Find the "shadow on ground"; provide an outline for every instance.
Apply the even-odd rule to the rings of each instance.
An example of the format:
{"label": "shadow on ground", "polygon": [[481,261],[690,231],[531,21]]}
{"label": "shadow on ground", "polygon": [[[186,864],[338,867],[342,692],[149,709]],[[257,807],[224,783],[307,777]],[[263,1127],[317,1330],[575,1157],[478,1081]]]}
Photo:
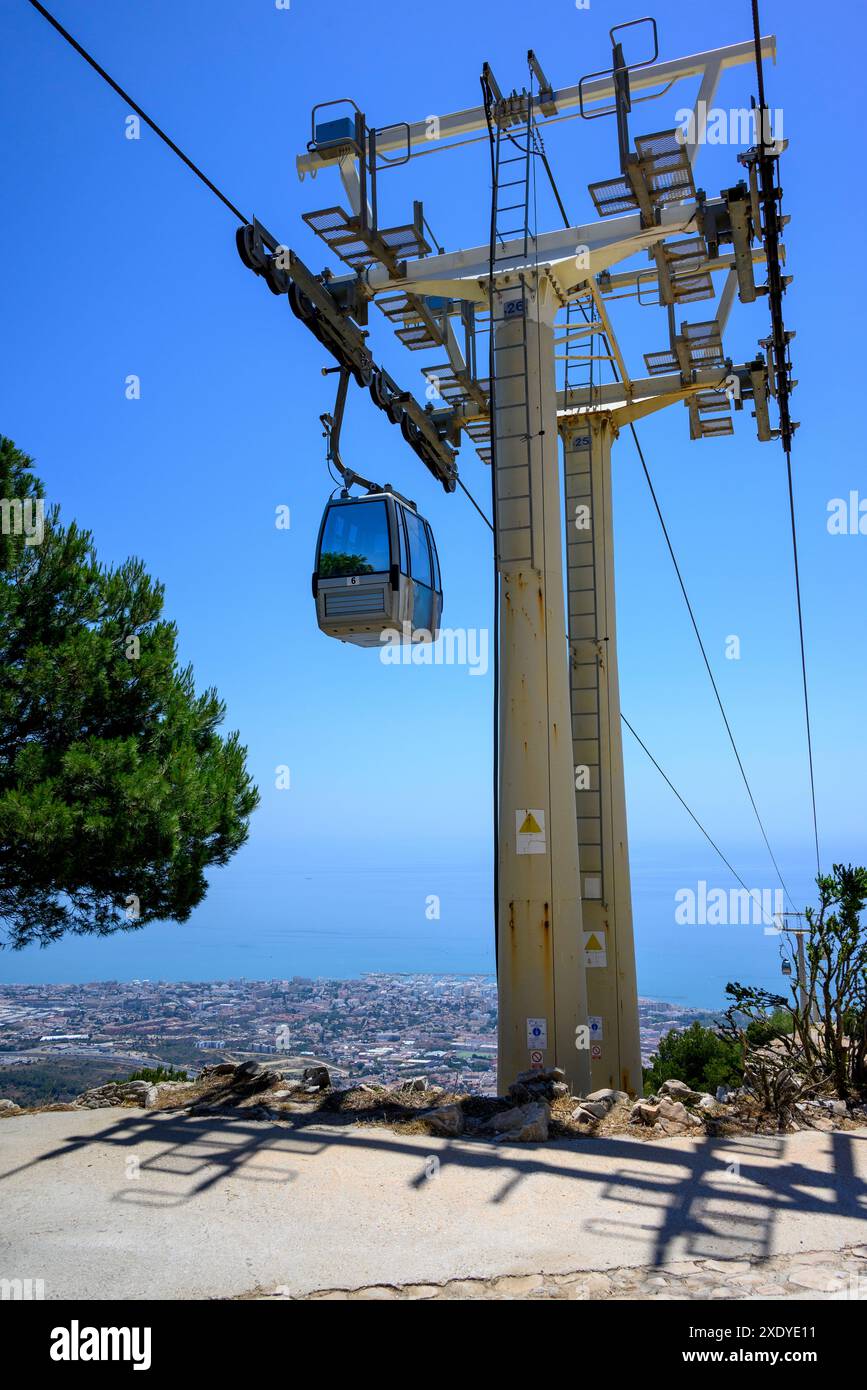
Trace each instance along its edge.
{"label": "shadow on ground", "polygon": [[[277,1185],[296,1181],[301,1163],[343,1150],[350,1164],[363,1148],[410,1159],[418,1166],[406,1183],[420,1189],[430,1180],[432,1160],[438,1172],[453,1166],[501,1179],[486,1201],[506,1206],[519,1186],[553,1177],[576,1186],[587,1182],[602,1190],[581,1228],[589,1235],[614,1236],[652,1250],[652,1263],[659,1266],[674,1258],[756,1258],[772,1253],[774,1224],[791,1214],[861,1218],[867,1217],[867,1184],[858,1174],[856,1160],[867,1140],[867,1131],[824,1133],[824,1167],[808,1166],[793,1153],[795,1136],[761,1136],[648,1143],[621,1137],[554,1141],[544,1145],[506,1146],[470,1139],[442,1140],[400,1135],[385,1127],[360,1125],[338,1116],[289,1116],[281,1123],[245,1118],[243,1113],[192,1116],[181,1112],[126,1110],[94,1135],[75,1134],[29,1163],[0,1175],[0,1180],[39,1166],[92,1147],[126,1152],[126,1178],[136,1178],[111,1196],[113,1202],[165,1209],[184,1206],[230,1178]],[[179,1180],[180,1191],[167,1193],[154,1184],[168,1176]]]}

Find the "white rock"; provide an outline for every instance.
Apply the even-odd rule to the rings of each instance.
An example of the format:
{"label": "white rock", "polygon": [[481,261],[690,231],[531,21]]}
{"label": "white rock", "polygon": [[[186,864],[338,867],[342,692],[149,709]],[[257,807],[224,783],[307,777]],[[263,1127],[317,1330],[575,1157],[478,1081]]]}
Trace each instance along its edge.
{"label": "white rock", "polygon": [[586,1100],[592,1102],[604,1102],[610,1109],[619,1102],[625,1101],[629,1099],[628,1094],[622,1091],[610,1088],[602,1088],[588,1095]]}
{"label": "white rock", "polygon": [[602,1119],[607,1115],[611,1107],[606,1101],[589,1098],[582,1102],[581,1108],[592,1115],[597,1119]]}
{"label": "white rock", "polygon": [[824,1271],[817,1269],[797,1267],[787,1274],[787,1279],[790,1284],[818,1292],[833,1292],[842,1286],[842,1277],[837,1270],[828,1269]]}
{"label": "white rock", "polygon": [[541,1141],[548,1139],[549,1106],[543,1102],[537,1102],[498,1113],[487,1122],[487,1126],[508,1139],[523,1142],[536,1140]]}
{"label": "white rock", "polygon": [[412,1093],[418,1093],[425,1092],[428,1088],[428,1083],[426,1078],[422,1076],[411,1078],[407,1078],[393,1085],[390,1089],[395,1092]]}
{"label": "white rock", "polygon": [[681,1102],[664,1096],[659,1103],[659,1118],[669,1125],[679,1125],[687,1127],[702,1123],[695,1116],[691,1116],[689,1112]]}
{"label": "white rock", "polygon": [[446,1137],[453,1137],[461,1135],[464,1130],[464,1115],[459,1105],[454,1104],[440,1107],[424,1113],[421,1117],[426,1121],[433,1133]]}
{"label": "white rock", "polygon": [[671,1079],[663,1082],[659,1089],[660,1096],[670,1097],[676,1101],[696,1103],[700,1098],[702,1093],[695,1091],[683,1082],[676,1079]]}
{"label": "white rock", "polygon": [[500,1142],[545,1142],[548,1138],[548,1131],[549,1111],[547,1105],[541,1104],[528,1105],[522,1108],[526,1116],[524,1123],[496,1136]]}
{"label": "white rock", "polygon": [[582,1104],[577,1107],[571,1114],[571,1119],[583,1127],[591,1128],[598,1124],[598,1117]]}
{"label": "white rock", "polygon": [[630,1123],[636,1124],[640,1123],[650,1126],[655,1125],[659,1117],[659,1106],[646,1101],[639,1101],[634,1105],[630,1119]]}

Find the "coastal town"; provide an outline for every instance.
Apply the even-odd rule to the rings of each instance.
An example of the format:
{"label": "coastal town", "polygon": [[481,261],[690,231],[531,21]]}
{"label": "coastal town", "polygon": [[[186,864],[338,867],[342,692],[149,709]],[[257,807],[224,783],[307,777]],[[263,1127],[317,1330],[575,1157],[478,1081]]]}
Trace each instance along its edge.
{"label": "coastal town", "polygon": [[[204,982],[147,981],[0,985],[0,1093],[4,1093],[4,1077],[38,1065],[43,1073],[62,1061],[66,1073],[99,1063],[124,1075],[138,1067],[173,1067],[194,1074],[210,1062],[284,1053],[325,1060],[342,1084],[393,1084],[422,1075],[432,1084],[457,1087],[470,1093],[493,1094],[496,1090],[496,981],[491,975],[366,974],[356,979],[233,980]],[[711,1018],[710,1014],[648,999],[640,1003],[642,1056],[646,1064],[665,1032]]]}

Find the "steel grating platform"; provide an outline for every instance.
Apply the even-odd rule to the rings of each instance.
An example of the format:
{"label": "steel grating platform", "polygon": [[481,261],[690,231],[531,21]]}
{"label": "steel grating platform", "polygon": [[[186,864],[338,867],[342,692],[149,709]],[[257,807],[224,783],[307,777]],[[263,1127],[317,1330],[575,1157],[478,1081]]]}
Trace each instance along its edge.
{"label": "steel grating platform", "polygon": [[637,155],[630,157],[629,172],[589,185],[589,191],[599,216],[605,217],[640,210],[641,202],[635,187],[635,181],[639,182],[652,209],[657,210],[669,203],[684,201],[695,197],[695,185],[686,147],[677,138],[677,130],[670,130],[635,138]]}
{"label": "steel grating platform", "polygon": [[362,270],[378,262],[393,270],[399,260],[429,254],[431,248],[414,223],[375,231],[362,228],[359,218],[350,216],[340,205],[302,214],[302,218],[338,257],[353,269]]}

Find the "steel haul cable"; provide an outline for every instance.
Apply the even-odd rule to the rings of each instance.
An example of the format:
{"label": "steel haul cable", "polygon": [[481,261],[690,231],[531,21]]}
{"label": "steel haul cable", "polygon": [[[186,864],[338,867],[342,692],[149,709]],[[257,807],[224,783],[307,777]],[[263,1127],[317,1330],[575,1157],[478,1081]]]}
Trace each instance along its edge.
{"label": "steel haul cable", "polygon": [[135,101],[59,22],[38,0],[27,0],[72,47],[132,108],[158,136],[243,224],[249,224],[250,220],[222,192]]}
{"label": "steel haul cable", "polygon": [[[141,118],[168,147],[226,207],[244,226],[250,225],[251,220],[222,192],[130,95],[74,37],[59,22],[38,0],[28,0],[29,4],[48,21],[51,25],[64,39],[93,69]],[[487,524],[491,524],[464,484],[458,479],[460,486]]]}
{"label": "steel haul cable", "polygon": [[674,785],[629,721],[621,710],[621,719],[686,811],[722,861],[738,882],[750,895],[756,903],[760,906],[763,916],[767,916],[755,890],[749,889],[747,885],[724,854]]}
{"label": "steel haul cable", "polygon": [[779,251],[777,205],[781,192],[776,186],[772,157],[768,150],[774,148],[768,110],[766,106],[758,0],[751,0],[759,107],[761,157],[760,162],[761,185],[768,278],[768,296],[770,305],[774,351],[773,365],[780,418],[780,434],[785,454],[800,648],[800,652],[817,874],[821,874],[811,723],[808,688],[791,452],[794,429],[789,412],[790,383],[787,356],[788,337],[783,323],[782,298],[784,288]]}

